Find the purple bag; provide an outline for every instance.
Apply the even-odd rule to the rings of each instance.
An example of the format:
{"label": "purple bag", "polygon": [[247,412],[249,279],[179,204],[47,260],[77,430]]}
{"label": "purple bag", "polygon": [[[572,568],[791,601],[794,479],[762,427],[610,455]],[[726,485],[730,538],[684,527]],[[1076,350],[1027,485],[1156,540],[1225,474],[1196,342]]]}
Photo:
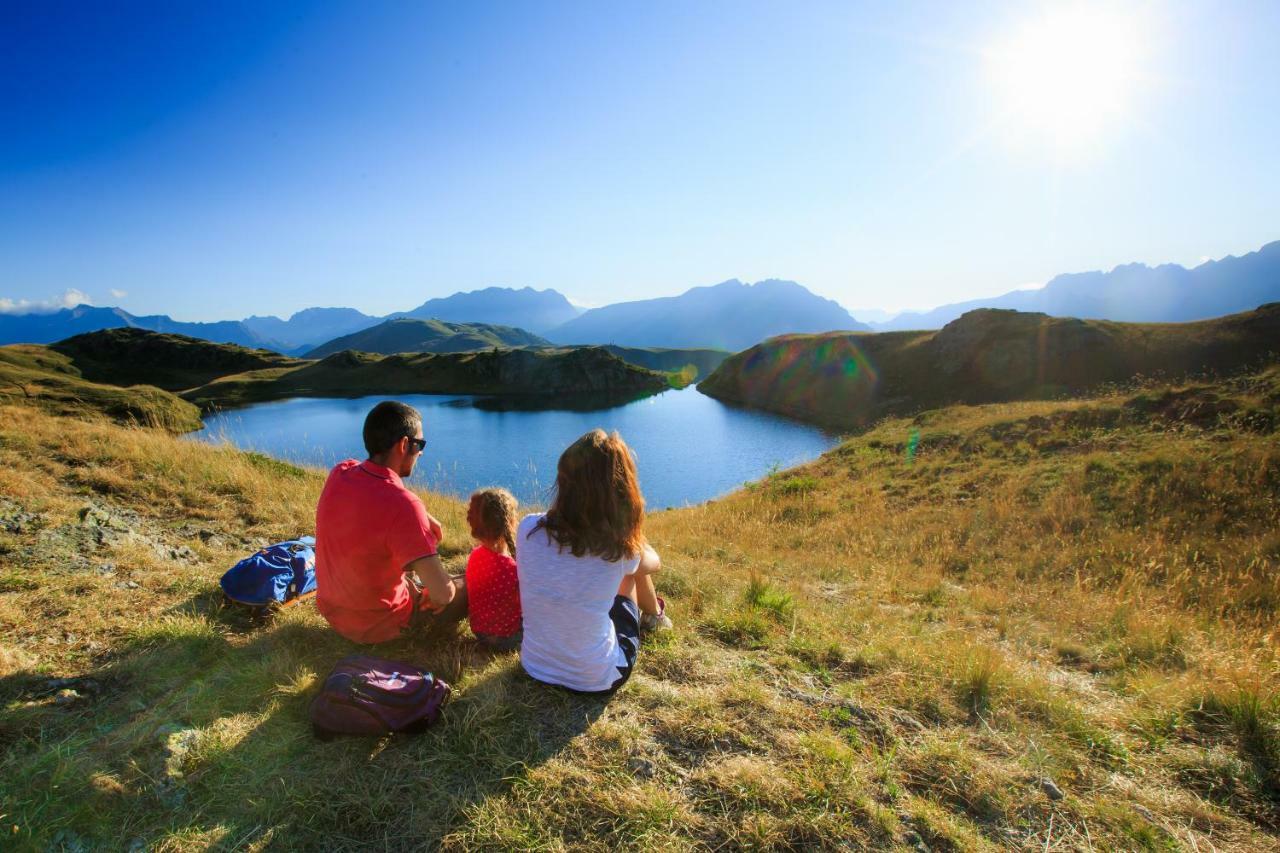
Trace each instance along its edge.
{"label": "purple bag", "polygon": [[436,722],[451,691],[449,685],[429,672],[412,664],[360,655],[352,655],[341,659],[327,677],[320,692],[310,704],[310,718],[316,735],[325,739],[337,734],[380,735],[392,732],[418,733]]}

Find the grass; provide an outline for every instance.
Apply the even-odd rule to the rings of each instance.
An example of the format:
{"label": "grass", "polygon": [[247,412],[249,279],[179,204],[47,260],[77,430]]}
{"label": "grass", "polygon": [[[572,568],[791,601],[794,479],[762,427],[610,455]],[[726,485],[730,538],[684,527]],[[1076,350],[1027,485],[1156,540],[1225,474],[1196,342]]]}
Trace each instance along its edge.
{"label": "grass", "polygon": [[[488,654],[465,632],[443,642],[399,641],[383,652],[426,664],[457,688],[443,724],[421,737],[313,742],[306,724],[307,701],[329,666],[354,647],[332,634],[309,605],[260,627],[218,607],[217,576],[250,548],[310,531],[323,473],[101,419],[61,417],[22,401],[0,406],[0,826],[13,849],[499,848],[818,849],[822,848],[1262,850],[1280,847],[1280,707],[1274,612],[1280,597],[1280,443],[1259,414],[1280,399],[1280,376],[1275,370],[1202,386],[1239,416],[1190,421],[1169,414],[1160,388],[1080,400],[964,406],[879,423],[816,461],[709,504],[651,515],[648,532],[665,563],[659,582],[677,629],[645,642],[636,676],[610,703],[537,687],[521,674],[516,656]],[[460,502],[423,494],[446,528],[444,559],[456,571],[468,551]],[[195,557],[167,556],[185,544]]]}
{"label": "grass", "polygon": [[836,429],[866,429],[882,417],[921,414],[913,439],[902,442],[910,454],[957,437],[927,422],[927,410],[939,411],[946,406],[1022,400],[1059,400],[1085,393],[1110,393],[1101,389],[1147,384],[1151,390],[1128,401],[1131,411],[1211,427],[1223,419],[1244,421],[1274,430],[1275,411],[1242,411],[1233,395],[1212,390],[1168,388],[1169,381],[1196,376],[1232,376],[1275,362],[1280,338],[1280,304],[1272,303],[1248,312],[1194,323],[1131,323],[1051,317],[1042,314],[990,309],[972,310],[938,331],[800,334],[775,337],[726,359],[698,388],[717,398],[784,414]]}
{"label": "grass", "polygon": [[164,390],[144,384],[125,388],[88,381],[67,356],[45,347],[32,345],[0,346],[0,403],[11,402],[36,407],[57,415],[79,418],[95,418],[104,414],[121,424],[154,427],[176,432],[196,430],[202,426],[198,408]]}
{"label": "grass", "polygon": [[669,376],[624,361],[600,347],[567,349],[489,349],[471,352],[375,354],[345,350],[316,361],[295,362],[291,365],[223,375],[203,385],[183,391],[183,397],[205,410],[297,396],[365,396],[372,394],[449,393],[525,396],[535,400],[555,396],[592,395],[641,396],[669,389]]}

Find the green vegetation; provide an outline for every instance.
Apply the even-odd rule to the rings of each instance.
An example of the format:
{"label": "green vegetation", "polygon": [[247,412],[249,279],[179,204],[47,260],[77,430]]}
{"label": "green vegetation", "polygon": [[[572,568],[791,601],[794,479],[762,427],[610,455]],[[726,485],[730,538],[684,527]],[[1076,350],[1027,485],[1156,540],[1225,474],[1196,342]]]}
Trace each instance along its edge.
{"label": "green vegetation", "polygon": [[300,361],[266,350],[251,349],[233,344],[216,343],[174,334],[165,334],[134,328],[122,327],[78,335],[52,345],[48,349],[68,357],[83,377],[95,382],[121,386],[147,384],[171,391],[179,391],[205,384],[221,376],[252,370],[299,365]]}
{"label": "green vegetation", "polygon": [[519,328],[477,323],[451,323],[435,319],[426,320],[403,318],[390,320],[367,329],[332,340],[308,352],[305,358],[318,359],[346,350],[386,354],[417,352],[450,353],[527,346],[552,346],[550,341]]}
{"label": "green vegetation", "polygon": [[[280,471],[252,455],[98,421],[57,417],[18,394],[0,408],[0,783],[6,844],[14,849],[567,848],[1206,849],[1252,851],[1280,846],[1280,700],[1275,618],[1280,599],[1280,366],[1231,379],[1112,393],[1088,399],[961,406],[884,420],[816,461],[706,505],[653,514],[647,533],[664,558],[659,583],[677,630],[645,640],[636,677],[609,703],[536,686],[520,672],[517,656],[488,654],[469,636],[392,644],[384,654],[424,663],[457,687],[443,723],[422,737],[313,741],[305,715],[319,678],[351,645],[334,636],[309,604],[258,627],[218,605],[217,577],[258,544],[310,531],[323,472],[297,469],[283,488]],[[438,495],[423,495],[446,529],[444,560],[458,571],[468,550],[462,504]]]}
{"label": "green vegetation", "polygon": [[104,415],[121,424],[162,428],[176,433],[198,429],[202,426],[199,409],[165,390],[143,385],[124,388],[101,384],[83,378],[79,369],[68,356],[38,345],[11,345],[0,347],[0,402],[20,402],[55,414],[83,418],[95,418]]}
{"label": "green vegetation", "polygon": [[205,409],[300,396],[355,396],[415,393],[512,394],[546,398],[555,395],[624,394],[665,390],[668,386],[668,377],[627,363],[598,348],[562,350],[499,349],[465,353],[377,355],[346,350],[314,362],[302,362],[297,366],[253,371],[223,377],[184,393],[183,397]]}
{"label": "green vegetation", "polygon": [[[1083,393],[1102,393],[1108,384],[1130,385],[1136,381],[1166,382],[1194,376],[1233,375],[1274,361],[1280,339],[1280,302],[1249,312],[1207,321],[1179,324],[1139,324],[1075,319],[991,309],[972,311],[938,331],[868,334],[836,332],[818,335],[788,335],[772,339],[731,357],[698,386],[701,391],[719,399],[768,410],[838,429],[862,429],[884,417],[961,404],[1064,398]],[[1200,401],[1201,417],[1214,418],[1209,401]]]}
{"label": "green vegetation", "polygon": [[684,385],[705,378],[730,356],[729,351],[714,349],[673,349],[626,347],[614,345],[603,345],[602,348],[629,363],[660,372],[678,372],[684,380]]}

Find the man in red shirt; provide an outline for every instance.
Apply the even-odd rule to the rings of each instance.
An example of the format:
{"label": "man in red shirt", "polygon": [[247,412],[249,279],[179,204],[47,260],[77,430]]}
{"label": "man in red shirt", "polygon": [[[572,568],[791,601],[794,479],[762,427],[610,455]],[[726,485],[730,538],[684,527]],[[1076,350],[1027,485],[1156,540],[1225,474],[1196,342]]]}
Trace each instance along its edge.
{"label": "man in red shirt", "polygon": [[[466,615],[465,587],[446,573],[436,550],[443,534],[439,522],[428,513],[419,498],[405,486],[402,479],[410,475],[425,446],[421,416],[414,408],[399,402],[385,401],[372,408],[364,423],[363,438],[368,457],[363,463],[351,458],[340,463],[330,472],[316,510],[317,608],[338,633],[356,642],[373,643],[394,639],[423,617],[434,613],[438,622],[453,621]],[[409,580],[415,576],[422,590]]]}

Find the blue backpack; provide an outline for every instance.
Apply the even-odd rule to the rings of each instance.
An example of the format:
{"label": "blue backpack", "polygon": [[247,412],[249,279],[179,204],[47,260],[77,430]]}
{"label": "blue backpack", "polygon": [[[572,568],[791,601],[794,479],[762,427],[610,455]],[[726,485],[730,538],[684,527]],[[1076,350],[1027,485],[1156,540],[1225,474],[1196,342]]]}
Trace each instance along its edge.
{"label": "blue backpack", "polygon": [[260,613],[275,608],[292,605],[315,594],[316,585],[314,537],[305,536],[298,539],[274,544],[240,561],[223,575],[220,582],[226,600],[249,607]]}

